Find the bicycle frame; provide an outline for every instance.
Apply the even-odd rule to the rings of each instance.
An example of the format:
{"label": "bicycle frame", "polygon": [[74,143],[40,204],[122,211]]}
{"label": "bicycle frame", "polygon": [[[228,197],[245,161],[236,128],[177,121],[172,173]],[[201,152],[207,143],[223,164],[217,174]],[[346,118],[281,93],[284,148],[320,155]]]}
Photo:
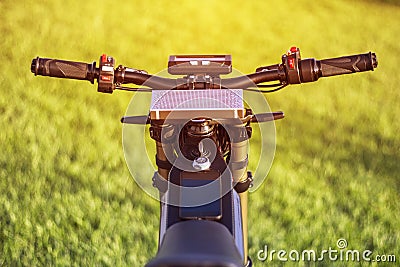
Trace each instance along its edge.
{"label": "bicycle frame", "polygon": [[[150,129],[151,136],[156,142],[156,161],[158,169],[153,178],[154,184],[160,191],[161,206],[160,211],[160,223],[159,252],[165,250],[164,244],[167,233],[174,225],[178,225],[183,222],[187,225],[192,221],[204,220],[221,223],[227,229],[235,246],[223,244],[224,248],[231,247],[230,254],[236,267],[239,261],[242,266],[251,266],[251,262],[248,258],[247,229],[247,199],[248,189],[252,181],[251,172],[246,172],[247,166],[247,141],[251,133],[250,121],[245,124],[239,119],[233,120],[223,126],[207,117],[204,112],[195,112],[191,114],[185,114],[186,118],[181,122],[175,118],[171,120],[173,124],[158,123],[156,119],[152,121]],[[208,156],[213,159],[204,169],[193,165],[202,152],[198,147],[205,139],[213,141],[217,148],[213,155]],[[181,259],[180,255],[168,252],[167,256],[155,258],[148,266],[160,266],[167,263],[171,266],[188,265],[187,259]],[[213,252],[209,250],[210,242],[195,245],[194,251],[186,251],[192,255],[196,254],[206,262]],[[210,198],[211,204],[205,199],[198,200],[203,204],[193,203],[193,195],[201,194]],[[193,184],[198,188],[198,192],[185,193],[185,189],[191,191]],[[214,183],[218,184],[213,188],[202,189],[206,184]],[[206,230],[215,226],[211,224],[204,224]],[[162,138],[163,134],[169,135],[168,140]],[[170,204],[179,202],[180,206]],[[221,262],[219,266],[226,266]],[[212,150],[207,147],[203,150]],[[188,243],[175,240],[179,243]],[[195,226],[193,231],[198,231]],[[179,117],[178,113],[173,117]],[[213,235],[219,235],[218,231]],[[251,110],[247,110],[248,115]],[[181,199],[176,199],[178,195]],[[176,153],[177,148],[180,152]],[[179,156],[171,156],[175,154]],[[212,195],[216,191],[216,195]]]}
{"label": "bicycle frame", "polygon": [[[172,79],[153,76],[143,71],[120,66],[114,68],[115,62],[113,58],[105,55],[100,57],[100,65],[60,60],[37,58],[32,61],[31,70],[35,75],[39,75],[91,81],[98,80],[98,92],[111,93],[116,89],[132,91],[152,91],[152,102],[149,114],[145,116],[123,117],[121,122],[131,124],[150,124],[149,132],[156,145],[156,164],[158,168],[153,177],[153,185],[159,190],[160,210],[159,247],[157,255],[145,266],[149,267],[210,266],[233,267],[253,266],[248,254],[248,225],[247,220],[248,190],[253,181],[251,172],[247,171],[248,159],[248,142],[252,134],[251,123],[271,121],[285,117],[282,112],[255,114],[243,104],[243,90],[257,91],[263,93],[273,92],[291,84],[317,81],[321,77],[372,70],[378,66],[375,54],[370,52],[365,54],[322,60],[309,59],[301,60],[299,48],[293,47],[282,57],[282,63],[259,68],[255,73],[223,80],[219,75],[231,73],[232,67],[230,55],[192,56],[171,56],[168,66],[171,75],[186,75],[182,78]],[[144,86],[139,88],[123,87],[129,83]],[[270,90],[258,90],[263,87],[278,87]],[[266,85],[261,83],[278,81],[278,84]]]}

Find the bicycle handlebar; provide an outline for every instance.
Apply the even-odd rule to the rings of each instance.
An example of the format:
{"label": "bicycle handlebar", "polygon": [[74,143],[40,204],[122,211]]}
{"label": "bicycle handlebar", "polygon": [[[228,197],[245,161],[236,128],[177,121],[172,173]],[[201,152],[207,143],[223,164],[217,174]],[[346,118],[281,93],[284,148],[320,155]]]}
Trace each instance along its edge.
{"label": "bicycle handlebar", "polygon": [[293,47],[286,54],[282,56],[282,64],[278,64],[265,67],[258,68],[255,73],[232,78],[222,79],[218,77],[210,77],[207,81],[203,79],[195,82],[189,78],[189,75],[184,78],[175,79],[159,77],[154,75],[150,75],[145,72],[120,66],[114,69],[114,58],[103,55],[100,59],[100,65],[97,69],[95,61],[91,64],[86,63],[44,58],[36,58],[32,60],[31,71],[36,75],[83,80],[87,80],[94,84],[95,78],[99,84],[99,91],[104,92],[111,93],[118,85],[131,83],[138,85],[144,85],[154,89],[172,89],[176,88],[181,89],[217,89],[221,88],[238,89],[245,89],[266,82],[279,81],[281,85],[296,84],[317,81],[320,77],[324,77],[373,70],[377,67],[377,59],[375,53],[369,52],[370,53],[320,60],[316,60],[312,58],[301,60],[299,48]]}

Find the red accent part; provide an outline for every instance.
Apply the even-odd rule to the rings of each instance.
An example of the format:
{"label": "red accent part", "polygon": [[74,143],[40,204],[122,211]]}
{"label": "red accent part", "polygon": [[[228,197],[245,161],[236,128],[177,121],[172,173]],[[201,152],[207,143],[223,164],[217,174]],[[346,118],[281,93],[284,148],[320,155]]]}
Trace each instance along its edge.
{"label": "red accent part", "polygon": [[107,55],[106,54],[102,54],[101,60],[102,62],[103,63],[107,62]]}
{"label": "red accent part", "polygon": [[289,68],[294,69],[295,67],[294,58],[289,58],[288,62],[289,64]]}
{"label": "red accent part", "polygon": [[290,52],[292,53],[296,53],[298,50],[298,48],[294,46],[290,48]]}
{"label": "red accent part", "polygon": [[106,76],[102,75],[101,78],[102,81],[111,81],[111,76]]}

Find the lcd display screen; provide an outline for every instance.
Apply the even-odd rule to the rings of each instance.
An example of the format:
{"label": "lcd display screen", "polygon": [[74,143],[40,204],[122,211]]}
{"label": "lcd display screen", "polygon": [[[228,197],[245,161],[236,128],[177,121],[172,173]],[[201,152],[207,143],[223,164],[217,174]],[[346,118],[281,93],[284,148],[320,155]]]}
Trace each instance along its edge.
{"label": "lcd display screen", "polygon": [[211,74],[227,74],[231,73],[232,69],[232,62],[231,55],[172,55],[169,57],[168,68],[168,73],[177,75],[192,74],[198,74],[202,73]]}

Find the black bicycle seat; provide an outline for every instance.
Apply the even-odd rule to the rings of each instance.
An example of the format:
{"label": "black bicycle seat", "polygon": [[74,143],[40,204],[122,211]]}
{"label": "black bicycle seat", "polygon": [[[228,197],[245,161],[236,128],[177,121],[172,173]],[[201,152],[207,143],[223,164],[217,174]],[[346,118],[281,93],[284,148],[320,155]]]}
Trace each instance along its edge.
{"label": "black bicycle seat", "polygon": [[190,220],[177,223],[168,228],[166,232],[156,257],[149,262],[146,267],[227,267],[243,267],[243,260],[238,250],[235,245],[235,241],[227,228],[222,224],[214,221],[198,220]]}

